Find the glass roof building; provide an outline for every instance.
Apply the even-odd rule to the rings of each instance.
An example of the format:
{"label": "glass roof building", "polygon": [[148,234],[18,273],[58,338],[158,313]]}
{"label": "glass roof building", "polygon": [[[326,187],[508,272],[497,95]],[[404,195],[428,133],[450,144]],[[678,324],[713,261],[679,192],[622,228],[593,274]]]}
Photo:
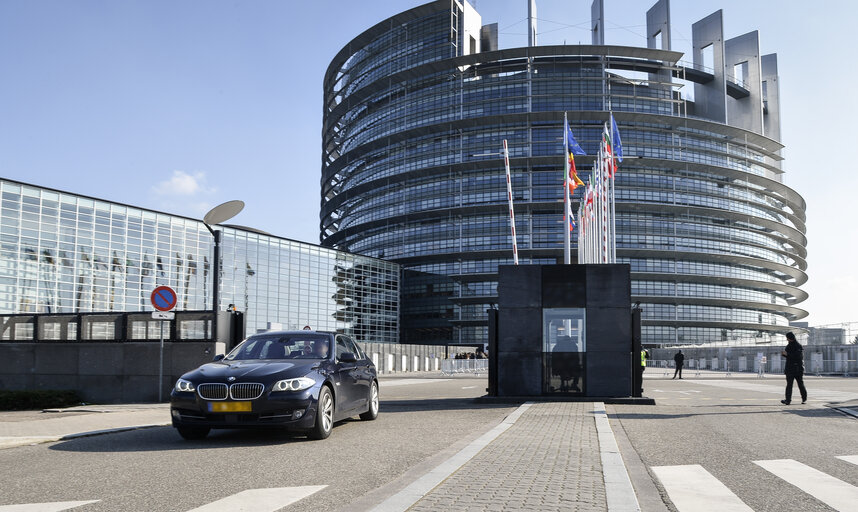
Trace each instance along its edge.
{"label": "glass roof building", "polygon": [[[211,310],[213,238],[201,221],[7,180],[0,181],[0,314],[33,313],[65,313],[154,311],[149,298],[155,286],[168,285],[177,292],[177,311]],[[232,304],[244,314],[247,335],[276,323],[287,329],[300,329],[307,325],[315,329],[343,332],[362,342],[398,342],[400,268],[397,264],[291,240],[236,226],[217,226],[222,231],[219,311]]]}
{"label": "glass roof building", "polygon": [[[529,47],[500,49],[495,25],[483,25],[478,11],[465,0],[438,0],[395,15],[360,33],[333,58],[324,78],[321,245],[394,261],[403,265],[401,336],[404,343],[480,342],[486,339],[488,309],[496,302],[497,265],[513,263],[501,141],[509,142],[520,264],[563,262],[562,129],[565,111],[579,143],[590,156],[597,152],[602,126],[612,111],[619,126],[625,157],[616,177],[617,261],[631,265],[633,299],[643,307],[643,342],[650,344],[702,343],[749,338],[767,341],[807,313],[796,306],[808,296],[799,288],[806,280],[805,202],[797,192],[784,185],[776,54],[761,55],[757,31],[724,40],[721,10],[692,25],[693,52],[689,57],[671,50],[669,0],[660,0],[646,13],[647,47],[606,46],[602,0],[592,2],[592,45],[537,46],[535,16],[529,20]],[[576,157],[579,169],[587,169],[594,157]],[[573,211],[580,200],[580,187],[573,199]]]}

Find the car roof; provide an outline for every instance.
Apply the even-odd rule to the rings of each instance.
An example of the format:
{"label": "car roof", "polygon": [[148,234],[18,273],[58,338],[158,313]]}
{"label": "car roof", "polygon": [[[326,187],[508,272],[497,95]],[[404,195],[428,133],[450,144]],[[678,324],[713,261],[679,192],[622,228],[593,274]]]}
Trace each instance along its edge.
{"label": "car roof", "polygon": [[298,335],[315,334],[319,334],[333,336],[337,334],[336,332],[327,331],[307,330],[272,330],[270,331],[265,331],[256,333],[250,336],[263,335]]}

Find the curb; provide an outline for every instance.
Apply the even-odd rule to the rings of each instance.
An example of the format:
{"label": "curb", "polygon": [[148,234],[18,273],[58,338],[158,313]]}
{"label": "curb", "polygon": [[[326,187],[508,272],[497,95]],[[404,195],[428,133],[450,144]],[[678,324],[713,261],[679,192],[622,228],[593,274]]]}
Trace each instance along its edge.
{"label": "curb", "polygon": [[[36,436],[32,437],[20,436],[13,436],[0,439],[0,450],[32,445],[71,440],[81,438],[128,431],[158,427],[171,426],[171,423],[162,423],[158,424],[149,424],[120,427],[75,433],[58,436]],[[2,441],[8,441],[9,445],[4,445]],[[21,440],[17,443],[13,442],[16,438]]]}
{"label": "curb", "polygon": [[122,432],[134,430],[152,428],[156,427],[171,426],[171,422],[166,423],[139,425],[98,430],[69,434],[58,438],[60,441],[100,435],[105,434]]}

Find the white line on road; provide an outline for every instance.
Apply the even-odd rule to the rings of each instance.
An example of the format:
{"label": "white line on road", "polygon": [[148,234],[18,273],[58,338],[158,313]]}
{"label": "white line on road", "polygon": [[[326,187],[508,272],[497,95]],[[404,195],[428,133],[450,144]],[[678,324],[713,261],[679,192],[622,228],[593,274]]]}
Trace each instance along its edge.
{"label": "white line on road", "polygon": [[[692,383],[697,384],[718,387],[784,395],[785,384],[761,384],[738,381],[722,380],[696,380]],[[809,400],[820,400],[830,402],[836,402],[853,400],[858,399],[858,393],[852,392],[838,391],[814,388],[813,385],[822,381],[814,381],[808,384],[805,380],[808,390]]]}
{"label": "white line on road", "polygon": [[836,458],[843,460],[850,463],[858,465],[858,455],[853,455],[851,456],[837,456]]}
{"label": "white line on road", "polygon": [[791,459],[752,461],[756,464],[838,511],[855,511],[858,503],[858,488],[806,465]]}
{"label": "white line on road", "polygon": [[10,505],[0,506],[0,512],[59,512],[70,509],[93,503],[96,503],[101,500],[91,500],[89,501],[70,501],[62,502],[40,503],[30,504]]}
{"label": "white line on road", "polygon": [[381,380],[380,384],[380,388],[384,388],[392,386],[397,386],[418,384],[433,383],[444,382],[450,379],[422,379],[416,378],[414,379],[385,379]]}
{"label": "white line on road", "polygon": [[606,413],[604,402],[595,402],[594,407],[595,424],[598,436],[603,473],[603,477],[605,482],[607,507],[609,512],[620,511],[624,512],[628,511],[637,512],[641,510],[617,444]]}
{"label": "white line on road", "polygon": [[475,386],[466,386],[462,387],[462,389],[472,389],[477,387]]}
{"label": "white line on road", "polygon": [[754,512],[721,482],[701,466],[696,464],[694,465],[660,466],[651,468],[662,483],[672,502],[680,512]]}
{"label": "white line on road", "polygon": [[438,466],[397,493],[389,497],[371,510],[374,512],[401,512],[405,511],[475,456],[486,446],[501,434],[511,427],[515,422],[534,403],[528,402],[519,407],[499,424]]}
{"label": "white line on road", "polygon": [[309,486],[274,488],[245,490],[222,499],[194,509],[188,512],[274,512],[311,495],[327,487],[325,484],[320,486]]}

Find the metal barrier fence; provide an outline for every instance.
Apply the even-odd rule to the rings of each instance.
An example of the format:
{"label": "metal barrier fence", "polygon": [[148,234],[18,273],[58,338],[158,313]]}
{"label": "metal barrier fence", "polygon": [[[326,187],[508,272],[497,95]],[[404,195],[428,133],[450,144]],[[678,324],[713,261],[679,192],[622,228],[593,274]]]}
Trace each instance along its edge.
{"label": "metal barrier fence", "polygon": [[488,373],[488,359],[445,359],[441,361],[441,375],[466,374],[473,374],[478,375]]}
{"label": "metal barrier fence", "polygon": [[[749,358],[742,356],[736,361],[714,358],[699,359],[687,358],[683,366],[683,373],[701,376],[701,370],[716,376],[722,375],[729,377],[734,373],[743,374],[757,374],[757,378],[763,378],[768,374],[782,375],[784,368],[784,359],[780,357]],[[805,375],[826,376],[840,376],[847,377],[858,376],[858,360],[852,359],[839,359],[829,360],[815,357],[805,358]],[[675,363],[671,360],[647,360],[647,369],[653,369],[650,374],[661,372],[662,376],[671,378],[675,371]]]}

